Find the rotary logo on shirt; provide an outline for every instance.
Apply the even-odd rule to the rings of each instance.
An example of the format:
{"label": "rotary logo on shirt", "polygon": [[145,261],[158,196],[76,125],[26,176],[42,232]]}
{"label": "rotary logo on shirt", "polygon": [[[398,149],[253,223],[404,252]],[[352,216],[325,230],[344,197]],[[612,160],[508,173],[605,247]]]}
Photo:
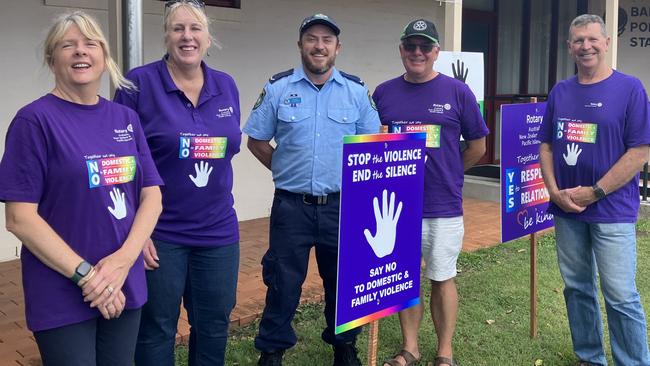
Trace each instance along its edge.
{"label": "rotary logo on shirt", "polygon": [[589,108],[599,108],[603,107],[603,103],[601,102],[591,102],[589,103],[584,105],[584,107]]}
{"label": "rotary logo on shirt", "polygon": [[428,108],[429,113],[436,114],[443,114],[451,109],[451,105],[449,103],[441,104],[434,103],[429,109]]}
{"label": "rotary logo on shirt", "polygon": [[291,107],[297,107],[302,101],[301,97],[296,93],[290,93],[284,100],[284,104],[288,105]]}
{"label": "rotary logo on shirt", "polygon": [[133,140],[132,134],[133,132],[133,128],[131,123],[129,123],[126,128],[127,129],[114,129],[114,134],[113,138],[115,142],[128,142],[132,140]]}
{"label": "rotary logo on shirt", "polygon": [[219,108],[216,117],[221,118],[231,117],[233,115],[234,111],[233,107],[231,106],[230,106],[226,108]]}
{"label": "rotary logo on shirt", "polygon": [[180,135],[179,154],[179,159],[220,159],[225,157],[227,146],[227,137],[201,136],[196,136],[188,133]]}
{"label": "rotary logo on shirt", "polygon": [[109,157],[95,155],[86,157],[86,165],[88,173],[89,185],[90,188],[127,183],[133,181],[137,168],[135,156]]}

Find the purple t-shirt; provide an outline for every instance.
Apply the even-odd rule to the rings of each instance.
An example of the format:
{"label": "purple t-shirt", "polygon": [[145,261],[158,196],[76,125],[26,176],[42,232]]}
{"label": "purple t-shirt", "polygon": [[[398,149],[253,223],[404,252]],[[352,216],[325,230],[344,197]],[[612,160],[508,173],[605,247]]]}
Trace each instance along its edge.
{"label": "purple t-shirt", "polygon": [[[39,214],[76,253],[92,264],[120,248],[130,231],[139,204],[141,188],[163,184],[153,163],[137,114],[129,109],[101,98],[96,105],[79,105],[48,94],[20,109],[8,128],[5,150],[0,166],[0,201],[37,203]],[[23,245],[21,255],[27,326],[31,331],[39,331],[76,323],[100,316],[99,312],[84,302],[81,289],[71,281],[45,265]],[[143,260],[139,259],[135,261],[123,286],[127,309],[138,308],[145,303],[147,296]]]}
{"label": "purple t-shirt", "polygon": [[[579,84],[576,76],[560,82],[551,90],[539,136],[542,142],[550,143],[552,147],[554,172],[559,189],[593,185],[606,174],[609,170],[629,148],[650,143],[650,119],[647,95],[640,81],[633,77],[614,71],[610,77],[597,83],[585,85]],[[550,204],[549,212],[559,216],[586,222],[601,223],[636,222],[640,202],[638,186],[639,173],[628,183],[595,203],[588,206],[582,213],[576,214],[564,212],[554,204]]]}
{"label": "purple t-shirt", "polygon": [[239,241],[238,222],[233,205],[232,187],[233,183],[232,157],[239,152],[241,139],[239,95],[234,80],[228,75],[210,68],[203,62],[204,85],[196,108],[175,84],[167,68],[165,58],[130,71],[126,77],[137,85],[139,91],[130,93],[122,91],[116,93],[114,100],[135,110],[140,117],[154,161],[165,183],[162,188],[163,210],[152,236],[155,239],[182,245],[197,246],[218,246],[234,244]]}
{"label": "purple t-shirt", "polygon": [[440,73],[433,79],[424,83],[409,83],[402,76],[386,81],[376,88],[373,97],[378,109],[381,123],[389,126],[389,132],[427,132],[426,153],[423,216],[429,218],[454,217],[463,215],[462,200],[462,190],[464,179],[463,159],[459,144],[460,136],[467,140],[474,140],[486,136],[489,132],[482,117],[474,95],[466,84]]}

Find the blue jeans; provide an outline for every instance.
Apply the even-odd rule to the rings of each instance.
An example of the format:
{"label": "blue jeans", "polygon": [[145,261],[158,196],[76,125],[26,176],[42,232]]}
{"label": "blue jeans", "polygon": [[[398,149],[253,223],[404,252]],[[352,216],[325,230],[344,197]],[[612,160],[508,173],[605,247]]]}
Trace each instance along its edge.
{"label": "blue jeans", "polygon": [[296,344],[297,338],[291,323],[300,300],[302,286],[307,274],[310,249],[314,246],[320,276],[323,282],[325,297],[325,306],[324,313],[327,326],[322,333],[322,338],[326,343],[334,345],[354,341],[361,330],[361,327],[336,335],[334,334],[335,324],[336,289],[338,254],[339,195],[329,195],[327,204],[321,205],[305,203],[301,195],[276,190],[270,218],[270,246],[262,260],[263,270],[263,280],[267,287],[266,302],[255,343],[257,349],[264,352],[273,352],[290,348]]}
{"label": "blue jeans", "polygon": [[100,316],[89,320],[56,328],[34,332],[34,336],[39,349],[44,366],[104,366],[127,365],[132,364],[141,312],[139,308],[125,311],[117,318],[107,320]]}
{"label": "blue jeans", "polygon": [[148,300],[143,309],[135,356],[136,366],[171,366],[175,365],[174,350],[181,299],[187,312],[190,325],[188,364],[192,366],[197,365],[223,365],[230,321],[230,314],[235,305],[239,260],[239,244],[215,247],[193,247],[154,240],[154,244],[158,253],[160,268],[147,272]]}
{"label": "blue jeans", "polygon": [[619,223],[609,224],[587,223],[555,216],[556,241],[559,267],[565,284],[564,294],[572,337],[574,351],[581,360],[597,365],[607,365],[604,351],[603,328],[598,297],[596,280],[599,275],[608,320],[611,348],[615,364],[621,366],[650,366],[650,360],[647,339],[647,327],[644,313],[636,286],[636,242],[635,223]]}

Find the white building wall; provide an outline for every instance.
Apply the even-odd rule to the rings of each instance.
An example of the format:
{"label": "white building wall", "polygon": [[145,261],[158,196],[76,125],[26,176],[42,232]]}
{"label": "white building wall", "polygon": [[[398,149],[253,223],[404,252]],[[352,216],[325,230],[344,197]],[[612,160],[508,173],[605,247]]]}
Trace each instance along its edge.
{"label": "white building wall", "polygon": [[[622,34],[619,29],[617,56],[617,65],[616,69],[624,73],[632,75],[640,79],[645,87],[646,91],[650,90],[650,69],[647,61],[650,54],[650,0],[619,0],[619,13],[618,26],[622,28]],[[589,13],[605,16],[606,0],[591,0],[589,4]],[[622,18],[621,9],[625,13]],[[610,34],[611,37],[615,36]]]}
{"label": "white building wall", "polygon": [[643,82],[646,91],[650,90],[650,69],[648,61],[650,54],[650,0],[620,0],[618,7],[624,11],[624,17],[619,10],[619,34],[622,28],[622,33],[618,38],[618,69],[622,72],[636,76]]}
{"label": "white building wall", "polygon": [[[314,13],[324,13],[334,18],[341,28],[342,51],[337,59],[337,67],[349,73],[358,75],[364,79],[371,91],[382,81],[396,76],[403,72],[397,49],[401,29],[408,21],[417,17],[430,18],[441,32],[444,28],[444,2],[418,0],[243,0],[241,10],[208,7],[208,14],[214,21],[212,28],[213,34],[222,46],[221,50],[213,48],[206,60],[209,65],[232,75],[240,90],[243,126],[262,87],[271,75],[298,65],[300,61],[296,45],[298,25],[303,18]],[[42,66],[42,41],[54,15],[66,10],[66,6],[88,8],[88,12],[96,16],[108,36],[107,0],[22,0],[4,2],[0,16],[0,44],[3,56],[0,60],[0,136],[5,136],[8,125],[19,108],[51,90],[53,86],[53,79],[47,68]],[[240,221],[269,215],[273,191],[273,184],[270,173],[248,152],[244,138],[241,152],[234,160],[235,181],[234,188],[235,205]],[[143,26],[145,63],[161,58],[164,52],[162,41],[162,1],[143,0],[145,13]],[[0,260],[15,258],[18,241],[5,230],[0,229]],[[108,82],[105,77],[100,93],[109,99]],[[0,208],[0,222],[4,222],[4,209]],[[4,138],[0,138],[0,150],[4,152]]]}

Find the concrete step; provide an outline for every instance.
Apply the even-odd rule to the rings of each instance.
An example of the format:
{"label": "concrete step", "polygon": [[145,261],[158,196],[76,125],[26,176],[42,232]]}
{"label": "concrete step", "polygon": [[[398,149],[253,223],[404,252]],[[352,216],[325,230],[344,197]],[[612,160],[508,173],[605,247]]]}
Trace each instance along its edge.
{"label": "concrete step", "polygon": [[484,177],[465,175],[463,193],[463,197],[467,197],[495,202],[500,202],[500,180],[495,178]]}

